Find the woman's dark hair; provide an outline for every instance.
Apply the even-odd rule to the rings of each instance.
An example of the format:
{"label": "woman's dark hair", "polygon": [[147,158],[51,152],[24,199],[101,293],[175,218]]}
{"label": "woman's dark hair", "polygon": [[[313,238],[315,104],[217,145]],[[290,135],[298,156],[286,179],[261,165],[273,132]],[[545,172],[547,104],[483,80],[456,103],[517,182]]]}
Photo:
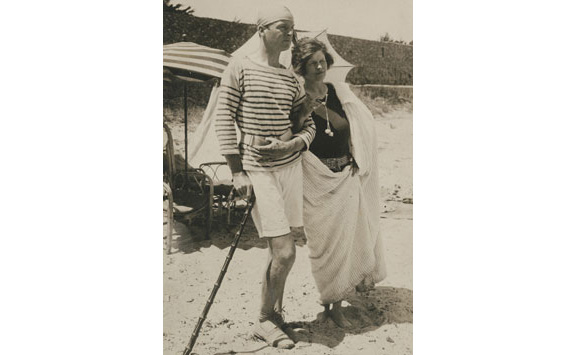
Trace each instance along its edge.
{"label": "woman's dark hair", "polygon": [[327,67],[330,68],[334,62],[333,58],[327,51],[326,47],[324,43],[314,38],[303,38],[298,40],[292,50],[292,58],[291,62],[293,67],[293,71],[302,76],[306,75],[306,65],[311,56],[317,52],[321,50],[324,54],[327,62]]}

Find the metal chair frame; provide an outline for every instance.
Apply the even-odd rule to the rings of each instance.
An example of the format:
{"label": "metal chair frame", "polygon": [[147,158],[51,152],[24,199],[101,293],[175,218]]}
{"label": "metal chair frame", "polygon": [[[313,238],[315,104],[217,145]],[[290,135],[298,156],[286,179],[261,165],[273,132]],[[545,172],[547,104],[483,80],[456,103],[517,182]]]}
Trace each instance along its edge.
{"label": "metal chair frame", "polygon": [[[200,215],[204,217],[206,226],[205,238],[209,239],[211,229],[212,225],[213,213],[211,202],[214,198],[214,187],[212,179],[201,169],[190,168],[186,167],[184,171],[176,171],[175,166],[175,160],[173,140],[171,132],[168,126],[164,124],[164,130],[167,135],[167,142],[165,147],[167,159],[167,168],[164,177],[164,179],[171,191],[172,201],[172,211],[174,211],[174,205],[177,204],[183,206],[192,207],[189,211],[182,213],[174,213],[171,215],[181,218],[191,225],[194,218]],[[168,245],[167,252],[169,253],[172,245]]]}
{"label": "metal chair frame", "polygon": [[208,162],[200,164],[199,168],[203,170],[206,174],[212,178],[214,185],[214,204],[216,205],[217,215],[221,216],[225,208],[227,217],[226,219],[227,224],[231,224],[231,212],[236,206],[237,199],[234,192],[234,188],[231,180],[224,179],[217,174],[222,171],[220,169],[228,169],[227,162]]}

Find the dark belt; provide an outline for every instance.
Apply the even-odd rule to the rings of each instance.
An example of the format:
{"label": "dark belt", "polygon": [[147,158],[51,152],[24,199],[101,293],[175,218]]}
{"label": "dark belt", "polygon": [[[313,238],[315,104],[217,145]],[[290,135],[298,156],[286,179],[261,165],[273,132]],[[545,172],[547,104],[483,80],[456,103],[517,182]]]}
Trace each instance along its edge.
{"label": "dark belt", "polygon": [[344,168],[345,167],[352,164],[353,158],[349,155],[345,155],[345,156],[334,158],[320,158],[320,159],[328,168],[334,172],[341,172]]}

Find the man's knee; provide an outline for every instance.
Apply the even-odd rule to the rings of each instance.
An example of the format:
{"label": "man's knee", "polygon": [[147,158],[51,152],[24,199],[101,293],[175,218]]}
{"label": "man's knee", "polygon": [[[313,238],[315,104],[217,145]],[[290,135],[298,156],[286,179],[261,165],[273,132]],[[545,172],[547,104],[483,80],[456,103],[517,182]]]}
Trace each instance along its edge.
{"label": "man's knee", "polygon": [[279,264],[285,267],[289,267],[292,266],[295,260],[295,252],[294,248],[288,247],[277,251],[277,252],[273,254],[274,261],[275,261]]}
{"label": "man's knee", "polygon": [[295,259],[296,252],[292,234],[291,233],[285,236],[279,237],[277,238],[279,239],[271,240],[270,246],[272,249],[272,257],[275,262],[282,266],[289,267],[294,263]]}

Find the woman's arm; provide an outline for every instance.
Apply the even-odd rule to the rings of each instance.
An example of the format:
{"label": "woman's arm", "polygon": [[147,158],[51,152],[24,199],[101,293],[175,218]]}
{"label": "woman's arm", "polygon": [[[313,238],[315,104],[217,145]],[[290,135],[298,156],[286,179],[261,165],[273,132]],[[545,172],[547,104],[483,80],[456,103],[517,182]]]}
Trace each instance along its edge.
{"label": "woman's arm", "polygon": [[290,115],[290,120],[292,124],[292,133],[297,133],[301,131],[305,121],[310,116],[313,111],[319,104],[316,100],[312,99],[308,94],[306,94],[301,104],[292,111]]}

